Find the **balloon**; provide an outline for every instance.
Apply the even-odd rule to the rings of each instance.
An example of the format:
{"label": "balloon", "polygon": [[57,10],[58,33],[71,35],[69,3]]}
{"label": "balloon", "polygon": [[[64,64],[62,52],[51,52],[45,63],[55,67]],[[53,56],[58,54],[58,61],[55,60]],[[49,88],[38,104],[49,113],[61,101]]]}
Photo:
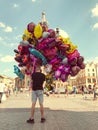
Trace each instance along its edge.
{"label": "balloon", "polygon": [[64,59],[60,62],[65,65],[68,63],[68,58],[66,57],[64,58],[62,58]]}
{"label": "balloon", "polygon": [[70,72],[71,76],[73,76],[77,75],[80,70],[80,67],[78,66],[74,66],[72,67],[71,68],[71,74]]}
{"label": "balloon", "polygon": [[41,22],[36,25],[32,22],[31,22],[29,23],[28,23],[27,27],[24,31],[22,38],[22,40],[18,46],[18,49],[14,49],[15,54],[15,58],[14,58],[18,63],[19,61],[18,66],[20,67],[24,67],[26,68],[25,72],[27,75],[33,73],[35,70],[36,66],[43,66],[44,68],[46,73],[51,75],[51,78],[48,79],[49,83],[52,83],[53,79],[59,79],[64,82],[66,81],[69,75],[74,76],[81,70],[79,69],[83,69],[85,68],[85,64],[83,63],[84,59],[80,54],[77,49],[77,46],[73,44],[68,36],[69,35],[64,36],[59,33],[61,33],[59,29],[57,27],[56,31],[53,29],[48,29],[48,26],[46,22]]}
{"label": "balloon", "polygon": [[22,56],[18,56],[14,58],[17,62],[22,62]]}
{"label": "balloon", "polygon": [[69,46],[70,44],[69,50],[66,51],[67,54],[73,53],[76,49],[77,47],[78,46],[74,45],[70,42]]}
{"label": "balloon", "polygon": [[30,53],[37,57],[38,59],[39,57],[42,61],[44,66],[45,65],[47,64],[47,60],[46,59],[38,50],[31,48],[29,48]]}
{"label": "balloon", "polygon": [[15,49],[14,48],[14,52],[18,54],[19,54],[19,51]]}
{"label": "balloon", "polygon": [[62,59],[60,59],[56,57],[57,58],[53,58],[50,62],[50,64],[55,65],[56,65],[60,64],[61,60]]}
{"label": "balloon", "polygon": [[77,58],[77,64],[80,65],[83,63],[84,59],[84,57],[80,56]]}
{"label": "balloon", "polygon": [[[45,55],[45,57],[47,57],[48,59],[50,59],[50,60],[57,56],[58,54],[57,54],[57,48],[56,47],[55,48],[51,48],[52,49],[48,48],[44,50],[44,55]],[[56,59],[55,59],[56,60]],[[54,61],[54,60],[53,61]],[[51,62],[52,62],[52,61]]]}
{"label": "balloon", "polygon": [[85,69],[85,64],[83,63],[80,65],[79,66],[81,69]]}
{"label": "balloon", "polygon": [[49,37],[54,38],[56,35],[55,31],[53,29],[49,29],[48,31],[50,35],[49,36]]}
{"label": "balloon", "polygon": [[32,65],[28,63],[26,66],[25,72],[27,75],[31,75],[32,73],[32,68],[34,67],[30,66]]}
{"label": "balloon", "polygon": [[42,35],[42,28],[40,24],[39,24],[35,26],[34,31],[34,35],[38,40]]}
{"label": "balloon", "polygon": [[29,45],[29,42],[25,40],[24,40],[20,42],[20,45],[25,46]]}
{"label": "balloon", "polygon": [[48,38],[49,34],[49,32],[45,32],[47,31],[43,32],[42,37],[44,38]]}
{"label": "balloon", "polygon": [[32,33],[34,32],[35,24],[32,22],[27,25],[27,30]]}
{"label": "balloon", "polygon": [[77,64],[77,58],[76,57],[72,59],[69,59],[68,63],[72,66],[78,65]]}
{"label": "balloon", "polygon": [[80,52],[79,54],[78,50],[75,50],[74,52],[67,55],[68,59],[70,59],[71,60],[80,56]]}
{"label": "balloon", "polygon": [[15,64],[14,66],[14,72],[18,77],[19,75],[19,77],[22,81],[24,78],[24,76],[20,70]]}
{"label": "balloon", "polygon": [[65,74],[69,74],[70,72],[70,66],[65,66],[62,73]]}
{"label": "balloon", "polygon": [[29,61],[29,56],[27,55],[23,55],[23,58],[22,59],[23,63],[26,63],[26,65]]}
{"label": "balloon", "polygon": [[33,65],[32,68],[32,74],[35,70],[37,59],[34,55],[30,54],[30,57]]}
{"label": "balloon", "polygon": [[20,67],[22,67],[26,66],[26,63],[21,62],[17,65]]}
{"label": "balloon", "polygon": [[[28,32],[27,28],[26,30],[25,28],[23,37],[24,39],[22,40],[29,40],[27,39],[32,38],[32,33]],[[25,37],[24,38],[24,36],[25,36]]]}
{"label": "balloon", "polygon": [[58,69],[59,70],[55,71],[55,76],[57,80],[60,76],[62,74],[60,73],[62,72]]}
{"label": "balloon", "polygon": [[68,74],[61,74],[60,78],[64,83],[68,78]]}

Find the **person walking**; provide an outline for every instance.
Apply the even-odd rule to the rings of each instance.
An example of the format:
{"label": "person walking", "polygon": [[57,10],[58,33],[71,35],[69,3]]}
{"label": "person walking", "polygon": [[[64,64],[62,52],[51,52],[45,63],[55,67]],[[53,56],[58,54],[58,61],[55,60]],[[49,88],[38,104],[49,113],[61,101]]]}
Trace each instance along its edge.
{"label": "person walking", "polygon": [[66,84],[65,89],[65,97],[68,96],[68,86]]}
{"label": "person walking", "polygon": [[98,99],[95,97],[98,96],[98,85],[97,87],[96,83],[94,83],[93,88],[93,93],[94,97],[93,95],[93,100],[94,100]]}
{"label": "person walking", "polygon": [[41,117],[41,123],[45,122],[46,120],[44,116],[44,112],[43,99],[43,86],[45,79],[45,74],[42,73],[40,68],[38,67],[36,67],[35,72],[31,75],[32,83],[32,100],[31,115],[30,117],[27,121],[27,123],[34,123],[34,117],[35,107],[37,99],[38,97],[40,107]]}
{"label": "person walking", "polygon": [[4,93],[5,85],[1,80],[0,85],[0,104],[2,102],[2,98]]}

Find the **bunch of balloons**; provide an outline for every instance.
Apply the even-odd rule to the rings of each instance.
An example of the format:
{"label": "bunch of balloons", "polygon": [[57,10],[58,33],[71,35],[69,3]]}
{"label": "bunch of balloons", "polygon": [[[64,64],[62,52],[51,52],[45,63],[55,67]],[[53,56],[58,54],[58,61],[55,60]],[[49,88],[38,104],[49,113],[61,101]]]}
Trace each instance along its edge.
{"label": "bunch of balloons", "polygon": [[59,79],[63,81],[64,82],[67,80],[69,75],[73,76],[77,75],[80,70],[85,68],[84,59],[84,57],[80,55],[80,54],[77,49],[77,46],[72,43],[69,37],[66,38],[60,35],[58,31],[53,29],[49,29],[47,25],[47,24],[41,22],[36,25],[34,22],[32,22],[28,24],[26,29],[25,29],[22,37],[22,41],[19,44],[17,48],[18,49],[14,49],[15,55],[15,59],[18,63],[18,67],[25,67],[25,74],[30,75],[33,73],[37,65],[38,66],[43,66],[45,71],[49,76],[49,74],[55,79]]}

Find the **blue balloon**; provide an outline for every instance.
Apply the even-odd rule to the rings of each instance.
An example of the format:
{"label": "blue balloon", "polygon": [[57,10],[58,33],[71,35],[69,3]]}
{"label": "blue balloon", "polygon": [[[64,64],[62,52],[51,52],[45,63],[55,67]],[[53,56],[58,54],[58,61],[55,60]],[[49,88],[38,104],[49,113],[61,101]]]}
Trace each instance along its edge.
{"label": "blue balloon", "polygon": [[24,78],[24,76],[20,70],[15,64],[14,67],[14,72],[22,81]]}
{"label": "blue balloon", "polygon": [[45,57],[37,50],[33,48],[29,48],[30,53],[37,57],[41,59],[43,63],[43,65],[46,65],[47,63],[47,61]]}

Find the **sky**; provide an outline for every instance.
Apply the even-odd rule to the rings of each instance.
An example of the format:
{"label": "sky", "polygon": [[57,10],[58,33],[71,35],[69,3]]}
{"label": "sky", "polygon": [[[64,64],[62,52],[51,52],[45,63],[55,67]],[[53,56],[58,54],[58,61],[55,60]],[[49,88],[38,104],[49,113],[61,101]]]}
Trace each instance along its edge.
{"label": "sky", "polygon": [[47,21],[48,21],[49,27],[50,28],[54,29],[58,27],[68,34],[68,35],[73,43],[79,47],[77,48],[81,55],[82,56],[84,57],[85,61],[89,61],[91,60],[98,59],[98,0],[0,0],[0,52],[0,75],[6,75],[10,77],[17,77],[15,73],[14,74],[14,70],[13,66],[18,64],[14,59],[15,56],[14,49],[17,49],[17,47],[22,39],[22,36],[24,31],[27,27],[27,25],[31,22],[33,22],[37,24],[41,21],[41,15],[43,11],[45,12]]}

